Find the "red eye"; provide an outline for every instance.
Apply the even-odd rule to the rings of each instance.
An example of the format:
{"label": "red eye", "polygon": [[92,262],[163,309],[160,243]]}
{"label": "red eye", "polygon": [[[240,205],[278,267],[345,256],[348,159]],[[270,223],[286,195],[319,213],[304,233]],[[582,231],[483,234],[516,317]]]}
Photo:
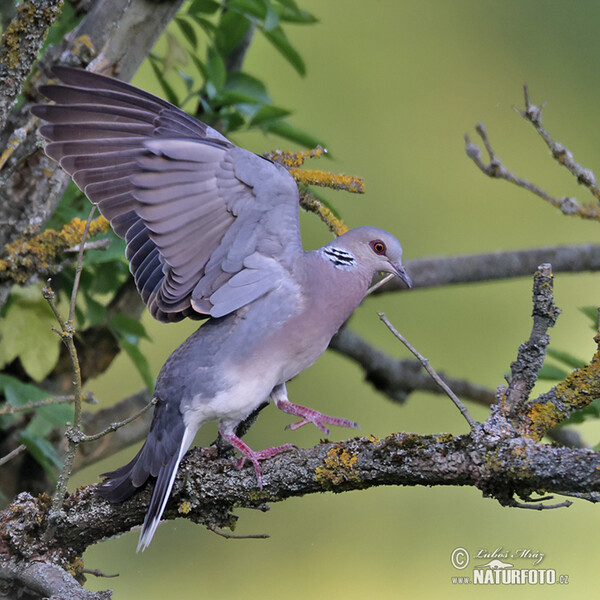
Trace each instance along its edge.
{"label": "red eye", "polygon": [[386,252],[386,246],[383,241],[379,240],[375,240],[370,242],[370,245],[374,252],[379,255],[384,255]]}

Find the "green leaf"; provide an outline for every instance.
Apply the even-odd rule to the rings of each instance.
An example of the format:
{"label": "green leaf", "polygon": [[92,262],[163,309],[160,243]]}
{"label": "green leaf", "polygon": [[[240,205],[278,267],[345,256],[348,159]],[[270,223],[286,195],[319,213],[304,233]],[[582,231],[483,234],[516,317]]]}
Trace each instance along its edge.
{"label": "green leaf", "polygon": [[268,127],[268,132],[276,134],[290,141],[301,144],[307,148],[311,149],[319,145],[326,147],[326,145],[321,139],[314,136],[308,132],[292,125],[286,121],[279,121]]}
{"label": "green leaf", "polygon": [[105,249],[95,249],[86,251],[85,256],[85,265],[91,265],[100,264],[117,260],[126,263],[125,256],[126,241],[117,236],[112,229],[104,236],[93,239],[95,240],[106,239],[110,239],[110,245]]}
{"label": "green leaf", "polygon": [[299,8],[294,1],[278,0],[280,5],[280,6],[275,7],[281,21],[286,22],[290,22],[298,24],[313,24],[318,22],[318,20],[314,15],[307,11]]}
{"label": "green leaf", "polygon": [[567,352],[558,350],[551,348],[547,348],[547,354],[553,358],[574,369],[578,369],[584,367],[587,363],[579,358],[578,358]]}
{"label": "green leaf", "polygon": [[[193,14],[189,14],[189,17],[200,26],[205,33],[211,38],[217,31],[217,26],[213,23],[206,19]],[[194,56],[192,53],[191,57],[194,58]]]}
{"label": "green leaf", "polygon": [[163,90],[168,101],[175,105],[178,105],[178,98],[175,92],[172,87],[169,83],[165,78],[158,64],[158,59],[152,57],[152,55],[149,55],[149,62],[160,85]]}
{"label": "green leaf", "polygon": [[111,318],[110,324],[117,333],[119,335],[127,336],[129,338],[134,338],[134,340],[130,339],[128,340],[132,343],[137,343],[138,340],[143,338],[151,341],[151,339],[147,333],[143,324],[138,320],[127,316],[121,313],[118,313]]}
{"label": "green leaf", "polygon": [[580,307],[579,310],[590,319],[592,323],[591,326],[593,330],[597,330],[598,326],[598,307],[594,306],[586,306],[584,307]]}
{"label": "green leaf", "polygon": [[196,49],[198,42],[197,38],[196,33],[192,25],[186,20],[180,17],[176,17],[175,22],[188,42],[191,44],[194,49]]}
{"label": "green leaf", "polygon": [[557,367],[552,365],[544,364],[540,370],[538,374],[538,379],[542,380],[561,381],[569,374],[565,371]]}
{"label": "green leaf", "polygon": [[29,452],[34,458],[55,481],[56,479],[55,470],[62,468],[62,463],[51,443],[47,439],[34,437],[26,429],[20,434],[19,439],[20,443],[24,444]]}
{"label": "green leaf", "polygon": [[43,400],[51,395],[48,391],[42,390],[33,385],[21,382],[20,380],[4,373],[0,373],[0,390],[4,395],[8,403],[14,406],[19,406],[31,402]]}
{"label": "green leaf", "polygon": [[229,55],[232,50],[237,47],[244,38],[252,23],[244,16],[231,10],[227,10],[221,17],[216,33],[216,42],[219,52],[224,56]]}
{"label": "green leaf", "polygon": [[224,61],[222,57],[218,52],[211,48],[209,48],[206,66],[205,64],[208,77],[208,82],[212,83],[217,91],[222,89],[224,86],[226,81],[227,73]]}
{"label": "green leaf", "polygon": [[250,126],[259,126],[281,120],[284,117],[289,115],[290,111],[271,105],[263,105],[254,115],[250,122]]}
{"label": "green leaf", "polygon": [[86,310],[85,313],[85,321],[88,326],[94,326],[105,321],[107,311],[106,307],[97,301],[86,291],[82,294],[85,301]]}
{"label": "green leaf", "polygon": [[140,350],[137,345],[131,343],[124,337],[119,337],[118,342],[121,349],[125,351],[131,360],[133,364],[141,376],[146,386],[151,393],[153,391],[155,382],[153,377],[146,357]]}
{"label": "green leaf", "polygon": [[55,317],[37,287],[31,287],[38,299],[30,299],[23,296],[9,306],[4,317],[0,322],[0,366],[7,364],[18,358],[28,375],[37,381],[41,380],[52,371],[58,359],[60,339],[51,329],[56,325]]}
{"label": "green leaf", "polygon": [[188,13],[195,15],[202,14],[214,14],[221,7],[220,3],[213,0],[194,0],[188,9]]}
{"label": "green leaf", "polygon": [[265,31],[272,31],[280,25],[280,22],[278,14],[272,5],[268,0],[265,0],[266,8],[266,13],[263,26]]}
{"label": "green leaf", "polygon": [[234,71],[227,74],[227,79],[224,86],[223,91],[235,93],[251,98],[258,102],[269,105],[271,101],[264,83],[258,79],[246,73],[238,71]]}
{"label": "green leaf", "polygon": [[228,10],[235,11],[239,13],[249,20],[255,20],[257,19],[263,22],[267,13],[267,5],[268,0],[229,0],[227,6]]}
{"label": "green leaf", "polygon": [[290,43],[281,27],[277,27],[269,31],[264,30],[264,35],[281,54],[294,68],[302,77],[306,72],[306,68],[303,59]]}
{"label": "green leaf", "polygon": [[569,418],[561,423],[560,426],[564,426],[576,424],[579,424],[590,418],[595,419],[600,418],[600,399],[593,399],[590,405],[571,414]]}

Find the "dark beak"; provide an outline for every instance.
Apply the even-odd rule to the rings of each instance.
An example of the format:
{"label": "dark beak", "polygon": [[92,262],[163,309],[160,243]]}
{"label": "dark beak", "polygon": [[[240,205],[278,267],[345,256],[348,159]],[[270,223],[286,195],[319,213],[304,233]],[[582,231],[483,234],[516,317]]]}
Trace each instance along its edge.
{"label": "dark beak", "polygon": [[409,289],[413,287],[413,284],[411,279],[402,265],[395,264],[390,262],[390,263],[393,268],[396,275]]}

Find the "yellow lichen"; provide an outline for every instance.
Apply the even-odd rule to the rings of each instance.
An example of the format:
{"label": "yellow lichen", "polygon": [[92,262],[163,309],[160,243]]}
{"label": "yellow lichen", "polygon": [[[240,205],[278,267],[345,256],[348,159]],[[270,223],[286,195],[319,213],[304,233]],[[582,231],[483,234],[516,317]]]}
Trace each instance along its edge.
{"label": "yellow lichen", "polygon": [[303,192],[300,196],[300,206],[310,212],[316,213],[335,235],[338,236],[348,231],[348,227],[344,224],[342,220],[335,216],[333,212],[315,197],[311,194],[307,192]]}
{"label": "yellow lichen", "polygon": [[191,506],[190,502],[186,501],[179,503],[178,509],[178,513],[185,515],[189,514],[190,510],[191,510]]}
{"label": "yellow lichen", "polygon": [[334,446],[328,452],[322,464],[315,469],[316,480],[319,484],[328,489],[332,489],[341,486],[345,483],[351,483],[354,488],[361,480],[355,468],[358,458],[356,454],[352,454],[346,450],[343,446]]}
{"label": "yellow lichen", "polygon": [[546,403],[535,403],[528,408],[527,413],[530,422],[528,435],[534,439],[540,440],[547,431],[562,421],[566,416],[565,412],[557,410],[555,403],[550,402]]}
{"label": "yellow lichen", "polygon": [[297,167],[301,166],[307,158],[319,158],[328,152],[322,146],[318,146],[313,149],[296,153],[278,150],[264,155],[269,159],[279,163],[288,168]]}
{"label": "yellow lichen", "polygon": [[44,21],[51,24],[55,19],[62,6],[62,1],[58,7],[39,7],[37,2],[30,0],[26,0],[17,5],[16,10],[16,16],[6,28],[2,36],[3,55],[0,59],[0,62],[6,63],[9,69],[16,69],[22,61],[21,50],[22,40],[27,36],[31,34],[31,28],[40,21]]}
{"label": "yellow lichen", "polygon": [[343,190],[355,193],[364,193],[365,189],[364,181],[361,177],[335,174],[319,170],[313,170],[294,168],[288,170],[297,182],[306,185],[316,185],[333,189]]}
{"label": "yellow lichen", "polygon": [[[60,231],[49,229],[32,238],[26,239],[19,239],[5,246],[5,254],[6,258],[0,259],[0,279],[9,279],[17,283],[23,283],[34,274],[48,268],[54,259],[66,250],[76,247],[81,241],[86,222],[76,217],[64,226]],[[105,218],[101,216],[91,222],[88,234],[88,238],[108,231],[110,224]]]}

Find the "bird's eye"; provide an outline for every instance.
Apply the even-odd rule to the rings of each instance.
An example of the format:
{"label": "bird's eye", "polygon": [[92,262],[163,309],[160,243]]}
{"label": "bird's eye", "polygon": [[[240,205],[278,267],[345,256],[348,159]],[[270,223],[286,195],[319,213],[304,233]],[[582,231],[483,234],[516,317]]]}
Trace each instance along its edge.
{"label": "bird's eye", "polygon": [[386,251],[386,246],[383,241],[379,240],[375,240],[370,242],[370,245],[372,249],[376,254],[380,255],[384,255]]}

